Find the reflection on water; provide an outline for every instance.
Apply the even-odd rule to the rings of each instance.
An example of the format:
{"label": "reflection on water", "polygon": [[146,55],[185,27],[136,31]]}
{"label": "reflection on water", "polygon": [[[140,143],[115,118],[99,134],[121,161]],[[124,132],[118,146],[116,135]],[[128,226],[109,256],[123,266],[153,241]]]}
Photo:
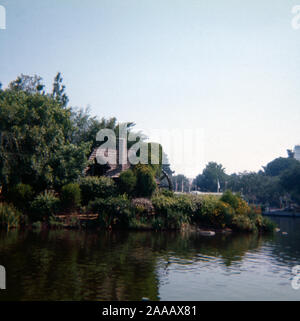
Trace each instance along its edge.
{"label": "reflection on water", "polygon": [[7,291],[0,291],[0,300],[139,300],[144,297],[156,300],[300,300],[300,292],[291,288],[291,268],[300,263],[300,220],[291,218],[276,219],[282,231],[287,231],[288,235],[277,234],[273,236],[247,235],[218,235],[214,237],[204,237],[194,233],[167,232],[94,232],[78,231],[0,232],[0,264],[6,266],[7,278]]}

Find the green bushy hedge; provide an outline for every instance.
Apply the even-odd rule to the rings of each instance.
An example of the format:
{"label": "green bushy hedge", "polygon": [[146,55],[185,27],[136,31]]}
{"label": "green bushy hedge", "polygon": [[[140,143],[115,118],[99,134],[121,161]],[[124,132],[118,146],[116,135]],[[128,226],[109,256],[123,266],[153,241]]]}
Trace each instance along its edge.
{"label": "green bushy hedge", "polygon": [[105,228],[109,228],[114,226],[117,227],[129,227],[129,221],[133,214],[133,209],[131,203],[127,197],[124,194],[123,196],[111,197],[105,199],[103,198],[99,198],[89,203],[89,209],[95,213],[98,213],[98,217],[100,226]]}
{"label": "green bushy hedge", "polygon": [[136,176],[136,181],[135,194],[139,197],[151,197],[156,189],[157,188],[157,184],[155,180],[155,174],[154,169],[149,166],[140,164],[135,166],[134,171],[134,172]]}
{"label": "green bushy hedge", "polygon": [[[184,223],[190,222],[202,226],[220,229],[227,227],[231,228],[236,231],[253,232],[267,232],[274,231],[275,225],[272,221],[264,217],[257,213],[242,199],[240,195],[235,195],[228,191],[221,197],[212,196],[208,195],[204,196],[186,195],[182,195],[166,196],[162,193],[157,195],[151,199],[157,215],[164,219],[162,226],[166,228],[170,228],[170,226],[179,226]],[[174,220],[177,224],[173,224]]]}
{"label": "green bushy hedge", "polygon": [[119,178],[118,185],[120,193],[124,194],[125,193],[131,196],[133,196],[135,193],[136,186],[137,182],[137,178],[134,172],[130,169],[121,173]]}
{"label": "green bushy hedge", "polygon": [[58,212],[60,204],[60,201],[58,197],[51,191],[45,191],[37,196],[33,201],[31,204],[31,209],[29,217],[33,222],[40,221],[49,220],[50,217]]}
{"label": "green bushy hedge", "polygon": [[30,207],[30,204],[34,197],[34,192],[31,186],[26,184],[25,184],[20,183],[16,185],[9,189],[8,195],[8,199],[20,210],[25,212],[29,212],[28,211]]}
{"label": "green bushy hedge", "polygon": [[62,187],[60,195],[61,205],[62,209],[65,210],[71,210],[75,209],[79,207],[81,203],[81,191],[79,185],[75,183],[71,183]]}
{"label": "green bushy hedge", "polygon": [[82,199],[82,205],[86,206],[90,203],[89,202],[94,200],[97,198],[105,198],[113,196],[115,196],[117,191],[116,186],[113,180],[107,177],[97,177],[89,176],[81,179],[79,183]]}

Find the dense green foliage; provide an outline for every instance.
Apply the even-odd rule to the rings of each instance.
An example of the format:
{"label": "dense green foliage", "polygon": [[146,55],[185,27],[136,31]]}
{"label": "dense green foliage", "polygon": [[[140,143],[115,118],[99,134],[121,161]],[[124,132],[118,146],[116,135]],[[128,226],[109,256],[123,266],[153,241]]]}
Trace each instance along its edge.
{"label": "dense green foliage", "polygon": [[80,206],[81,202],[81,191],[78,183],[70,183],[62,187],[60,195],[61,205],[64,209],[71,210],[73,210]]}
{"label": "dense green foliage", "polygon": [[171,226],[169,220],[174,221],[175,218],[177,223],[172,226],[179,226],[185,223],[193,223],[202,226],[212,228],[230,228],[237,231],[244,231],[248,232],[273,230],[273,226],[267,218],[263,219],[261,215],[250,208],[246,202],[238,195],[234,195],[230,191],[226,191],[221,199],[215,196],[203,196],[181,195],[170,196],[158,195],[152,199],[153,206],[155,207],[157,215],[161,217],[161,228],[167,228]]}
{"label": "dense green foliage", "polygon": [[[146,165],[141,161],[130,169],[122,173],[117,182],[107,177],[84,177],[88,173],[92,173],[97,166],[86,161],[94,147],[100,145],[96,140],[97,131],[106,128],[112,129],[118,138],[120,134],[121,126],[115,118],[98,120],[97,117],[91,117],[88,110],[76,110],[68,107],[68,99],[60,72],[54,79],[53,92],[47,93],[40,77],[22,75],[9,84],[8,88],[0,91],[0,181],[3,199],[13,205],[4,205],[8,214],[2,214],[3,222],[12,218],[8,226],[18,225],[14,218],[19,217],[16,208],[22,212],[32,222],[45,221],[52,225],[60,225],[60,221],[52,217],[58,213],[63,214],[88,210],[99,214],[98,224],[103,227],[152,227],[156,229],[179,228],[188,223],[218,228],[230,227],[237,230],[267,230],[268,223],[255,213],[240,196],[227,193],[220,199],[215,197],[201,197],[190,195],[177,195],[169,191],[159,191],[157,181],[161,176],[162,167],[172,176],[170,165],[162,165],[162,159],[167,159],[160,144],[144,142],[145,138],[143,134],[130,132],[135,123],[127,123],[128,132],[127,141],[129,150],[135,142],[148,151],[147,159],[150,164]],[[295,200],[299,195],[299,164],[291,158],[280,158],[270,163],[264,168],[264,172],[227,175],[222,165],[211,161],[194,181],[194,187],[199,190],[215,192],[220,189],[223,191],[227,188],[242,194],[247,201],[261,204],[274,203],[288,192]],[[177,175],[171,179],[175,188],[187,192],[190,188],[189,180],[183,175]],[[136,142],[129,138],[129,133],[136,138]],[[158,155],[151,155],[151,151],[159,151]],[[139,158],[139,150],[135,155]]]}
{"label": "dense green foliage", "polygon": [[20,183],[10,188],[8,192],[7,199],[11,202],[20,210],[25,212],[29,212],[28,211],[30,207],[30,204],[34,197],[34,193],[32,187],[29,185]]}
{"label": "dense green foliage", "polygon": [[209,162],[205,169],[203,170],[202,174],[198,175],[194,181],[194,185],[199,189],[203,191],[213,192],[217,192],[218,188],[218,183],[220,184],[220,188],[224,189],[226,177],[225,170],[221,164],[218,164],[214,162]]}
{"label": "dense green foliage", "polygon": [[292,198],[299,204],[300,204],[300,162],[297,162],[289,168],[287,169],[281,174],[280,179],[280,183],[283,188],[290,193],[291,193]]}
{"label": "dense green foliage", "polygon": [[122,172],[119,178],[118,186],[121,193],[126,193],[129,195],[134,195],[136,189],[137,179],[137,178],[134,172],[130,169],[129,170]]}
{"label": "dense green foliage", "polygon": [[57,78],[56,93],[46,94],[40,78],[36,77],[21,76],[6,89],[0,92],[0,180],[4,192],[18,183],[30,184],[35,191],[42,191],[47,188],[59,187],[75,179],[79,176],[86,165],[86,155],[88,151],[88,145],[84,143],[80,144],[72,144],[72,134],[75,126],[71,119],[71,110],[65,106],[63,88],[57,88],[62,81]]}
{"label": "dense green foliage", "polygon": [[181,174],[177,175],[174,175],[171,177],[173,188],[175,191],[182,192],[189,192],[190,190],[190,183],[187,177]]}
{"label": "dense green foliage", "polygon": [[[299,180],[296,175],[299,171],[300,162],[291,157],[284,158],[280,157],[272,161],[265,166],[259,172],[246,172],[235,174],[227,175],[223,167],[215,163],[209,163],[204,170],[202,174],[197,176],[193,183],[194,189],[204,191],[213,192],[217,192],[217,185],[218,179],[220,184],[220,190],[223,191],[229,189],[234,192],[240,193],[249,203],[262,205],[264,207],[270,207],[268,206],[279,207],[288,206],[289,203],[294,202],[300,203]],[[284,203],[280,202],[284,199]]]}
{"label": "dense green foliage", "polygon": [[112,226],[119,227],[127,227],[129,224],[129,219],[131,215],[132,211],[132,207],[130,202],[126,196],[119,196],[117,197],[99,198],[93,201],[89,205],[89,209],[94,212],[99,214],[98,220],[101,227],[107,228],[111,228]]}
{"label": "dense green foliage", "polygon": [[48,221],[50,217],[58,212],[60,204],[59,198],[51,191],[45,191],[37,196],[34,200],[31,205],[31,210],[30,217],[33,222],[38,221]]}
{"label": "dense green foliage", "polygon": [[153,169],[149,166],[145,165],[140,165],[140,164],[135,166],[134,170],[136,177],[136,195],[140,197],[151,197],[157,187],[157,185],[155,179],[155,173]]}
{"label": "dense green foliage", "polygon": [[89,177],[84,177],[80,179],[79,184],[81,192],[82,198],[82,205],[88,205],[89,202],[94,200],[97,198],[105,198],[116,195],[116,186],[113,180],[107,177],[97,177],[87,176]]}
{"label": "dense green foliage", "polygon": [[267,176],[277,176],[281,175],[284,171],[296,165],[297,165],[298,161],[296,159],[292,158],[286,158],[280,157],[275,159],[269,163],[264,167],[264,171]]}
{"label": "dense green foliage", "polygon": [[9,230],[11,228],[15,228],[19,226],[21,222],[21,214],[13,205],[4,203],[0,203],[0,227],[5,228]]}

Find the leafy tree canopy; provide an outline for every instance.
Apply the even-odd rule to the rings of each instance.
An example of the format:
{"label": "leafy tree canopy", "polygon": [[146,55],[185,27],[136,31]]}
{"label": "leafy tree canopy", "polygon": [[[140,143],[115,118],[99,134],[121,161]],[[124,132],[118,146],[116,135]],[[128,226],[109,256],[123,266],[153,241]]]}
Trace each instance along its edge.
{"label": "leafy tree canopy", "polygon": [[269,163],[264,167],[264,172],[265,170],[266,175],[271,176],[279,176],[283,171],[292,167],[297,163],[297,160],[293,158],[286,158],[280,157],[275,159]]}
{"label": "leafy tree canopy", "polygon": [[46,94],[40,77],[33,77],[22,75],[15,81],[11,82],[7,89],[0,91],[0,180],[4,190],[10,185],[21,183],[29,184],[37,190],[42,190],[48,187],[54,187],[65,184],[80,175],[85,165],[88,145],[84,143],[73,144],[72,135],[76,127],[72,120],[72,110],[65,107],[66,97],[62,86],[57,94]]}
{"label": "leafy tree canopy", "polygon": [[202,191],[212,192],[216,192],[218,188],[218,182],[219,182],[221,190],[225,188],[225,183],[227,175],[226,176],[225,170],[222,164],[218,164],[215,162],[209,162],[204,169],[202,174],[198,175],[194,181],[194,185],[199,189]]}

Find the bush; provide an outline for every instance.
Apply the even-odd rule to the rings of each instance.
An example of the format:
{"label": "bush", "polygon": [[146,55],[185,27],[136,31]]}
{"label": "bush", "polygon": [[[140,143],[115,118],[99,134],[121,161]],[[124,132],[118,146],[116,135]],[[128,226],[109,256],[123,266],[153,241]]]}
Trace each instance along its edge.
{"label": "bush", "polygon": [[30,218],[33,222],[47,220],[53,215],[56,214],[59,209],[59,200],[52,191],[44,191],[46,192],[40,194],[35,198],[31,204],[31,209]]}
{"label": "bush", "polygon": [[245,215],[249,214],[251,211],[251,209],[247,202],[244,200],[242,198],[239,194],[236,195],[231,192],[231,191],[228,190],[222,195],[221,200],[222,201],[230,205],[234,210],[236,214],[240,214]]}
{"label": "bush", "polygon": [[233,194],[230,190],[226,190],[223,194],[220,200],[230,205],[233,209],[237,209],[239,205],[239,197]]}
{"label": "bush", "polygon": [[71,183],[62,187],[60,195],[61,205],[63,209],[67,210],[71,210],[76,208],[80,206],[81,198],[81,191],[79,185],[75,183]]}
{"label": "bush", "polygon": [[170,197],[162,195],[159,195],[152,198],[152,203],[155,209],[156,213],[156,214],[163,215],[167,215],[167,211],[170,209],[175,207],[175,202],[176,202],[174,197]]}
{"label": "bush", "polygon": [[274,232],[275,229],[277,225],[276,224],[276,223],[271,220],[270,219],[266,217],[262,217],[262,225],[261,230],[265,232]]}
{"label": "bush", "polygon": [[163,189],[160,190],[161,195],[163,195],[169,197],[174,197],[175,193],[174,195],[174,192],[168,189],[163,188]]}
{"label": "bush", "polygon": [[133,208],[135,209],[135,213],[138,214],[153,215],[154,213],[154,208],[152,203],[151,200],[144,198],[135,198],[137,199],[133,199],[131,203],[132,203]]}
{"label": "bush", "polygon": [[234,216],[232,220],[232,225],[230,226],[234,229],[232,230],[243,232],[253,232],[257,230],[255,223],[247,216],[239,214],[239,215]]}
{"label": "bush", "polygon": [[168,210],[167,213],[165,227],[168,229],[180,229],[182,225],[190,222],[189,217],[186,212],[182,212],[178,211]]}
{"label": "bush", "polygon": [[167,210],[171,210],[179,212],[183,212],[187,214],[192,217],[196,212],[199,206],[198,201],[195,197],[192,197],[188,195],[181,195],[165,196],[163,193],[152,198],[152,202],[157,214],[163,215],[167,215]]}
{"label": "bush", "polygon": [[89,209],[95,213],[99,213],[99,222],[100,226],[106,228],[110,228],[114,226],[123,227],[129,227],[129,220],[133,215],[133,210],[130,202],[124,194],[123,196],[114,197],[110,197],[105,199],[99,198],[93,201],[89,205]]}
{"label": "bush", "polygon": [[15,228],[19,226],[21,219],[21,214],[13,205],[4,203],[0,203],[0,227],[9,229],[11,228]]}
{"label": "bush", "polygon": [[121,173],[119,178],[118,185],[119,189],[121,193],[126,193],[129,195],[134,195],[135,190],[137,181],[137,178],[133,171],[129,169],[130,170],[125,171]]}
{"label": "bush", "polygon": [[8,197],[9,199],[17,208],[26,212],[29,210],[31,201],[32,201],[34,197],[34,193],[32,188],[30,185],[19,183],[11,188],[9,191]]}
{"label": "bush", "polygon": [[174,197],[175,202],[173,206],[173,209],[179,212],[183,212],[190,215],[193,215],[195,212],[197,208],[193,198],[187,195],[179,195]]}
{"label": "bush", "polygon": [[113,180],[107,177],[97,177],[89,176],[81,179],[79,184],[81,192],[82,199],[82,203],[84,206],[89,204],[89,202],[94,200],[97,198],[105,198],[116,195],[116,186]]}
{"label": "bush", "polygon": [[150,166],[140,164],[136,166],[135,167],[134,171],[137,178],[136,187],[136,195],[140,197],[151,197],[154,191],[156,190],[157,186],[154,175],[154,171],[153,170]]}

